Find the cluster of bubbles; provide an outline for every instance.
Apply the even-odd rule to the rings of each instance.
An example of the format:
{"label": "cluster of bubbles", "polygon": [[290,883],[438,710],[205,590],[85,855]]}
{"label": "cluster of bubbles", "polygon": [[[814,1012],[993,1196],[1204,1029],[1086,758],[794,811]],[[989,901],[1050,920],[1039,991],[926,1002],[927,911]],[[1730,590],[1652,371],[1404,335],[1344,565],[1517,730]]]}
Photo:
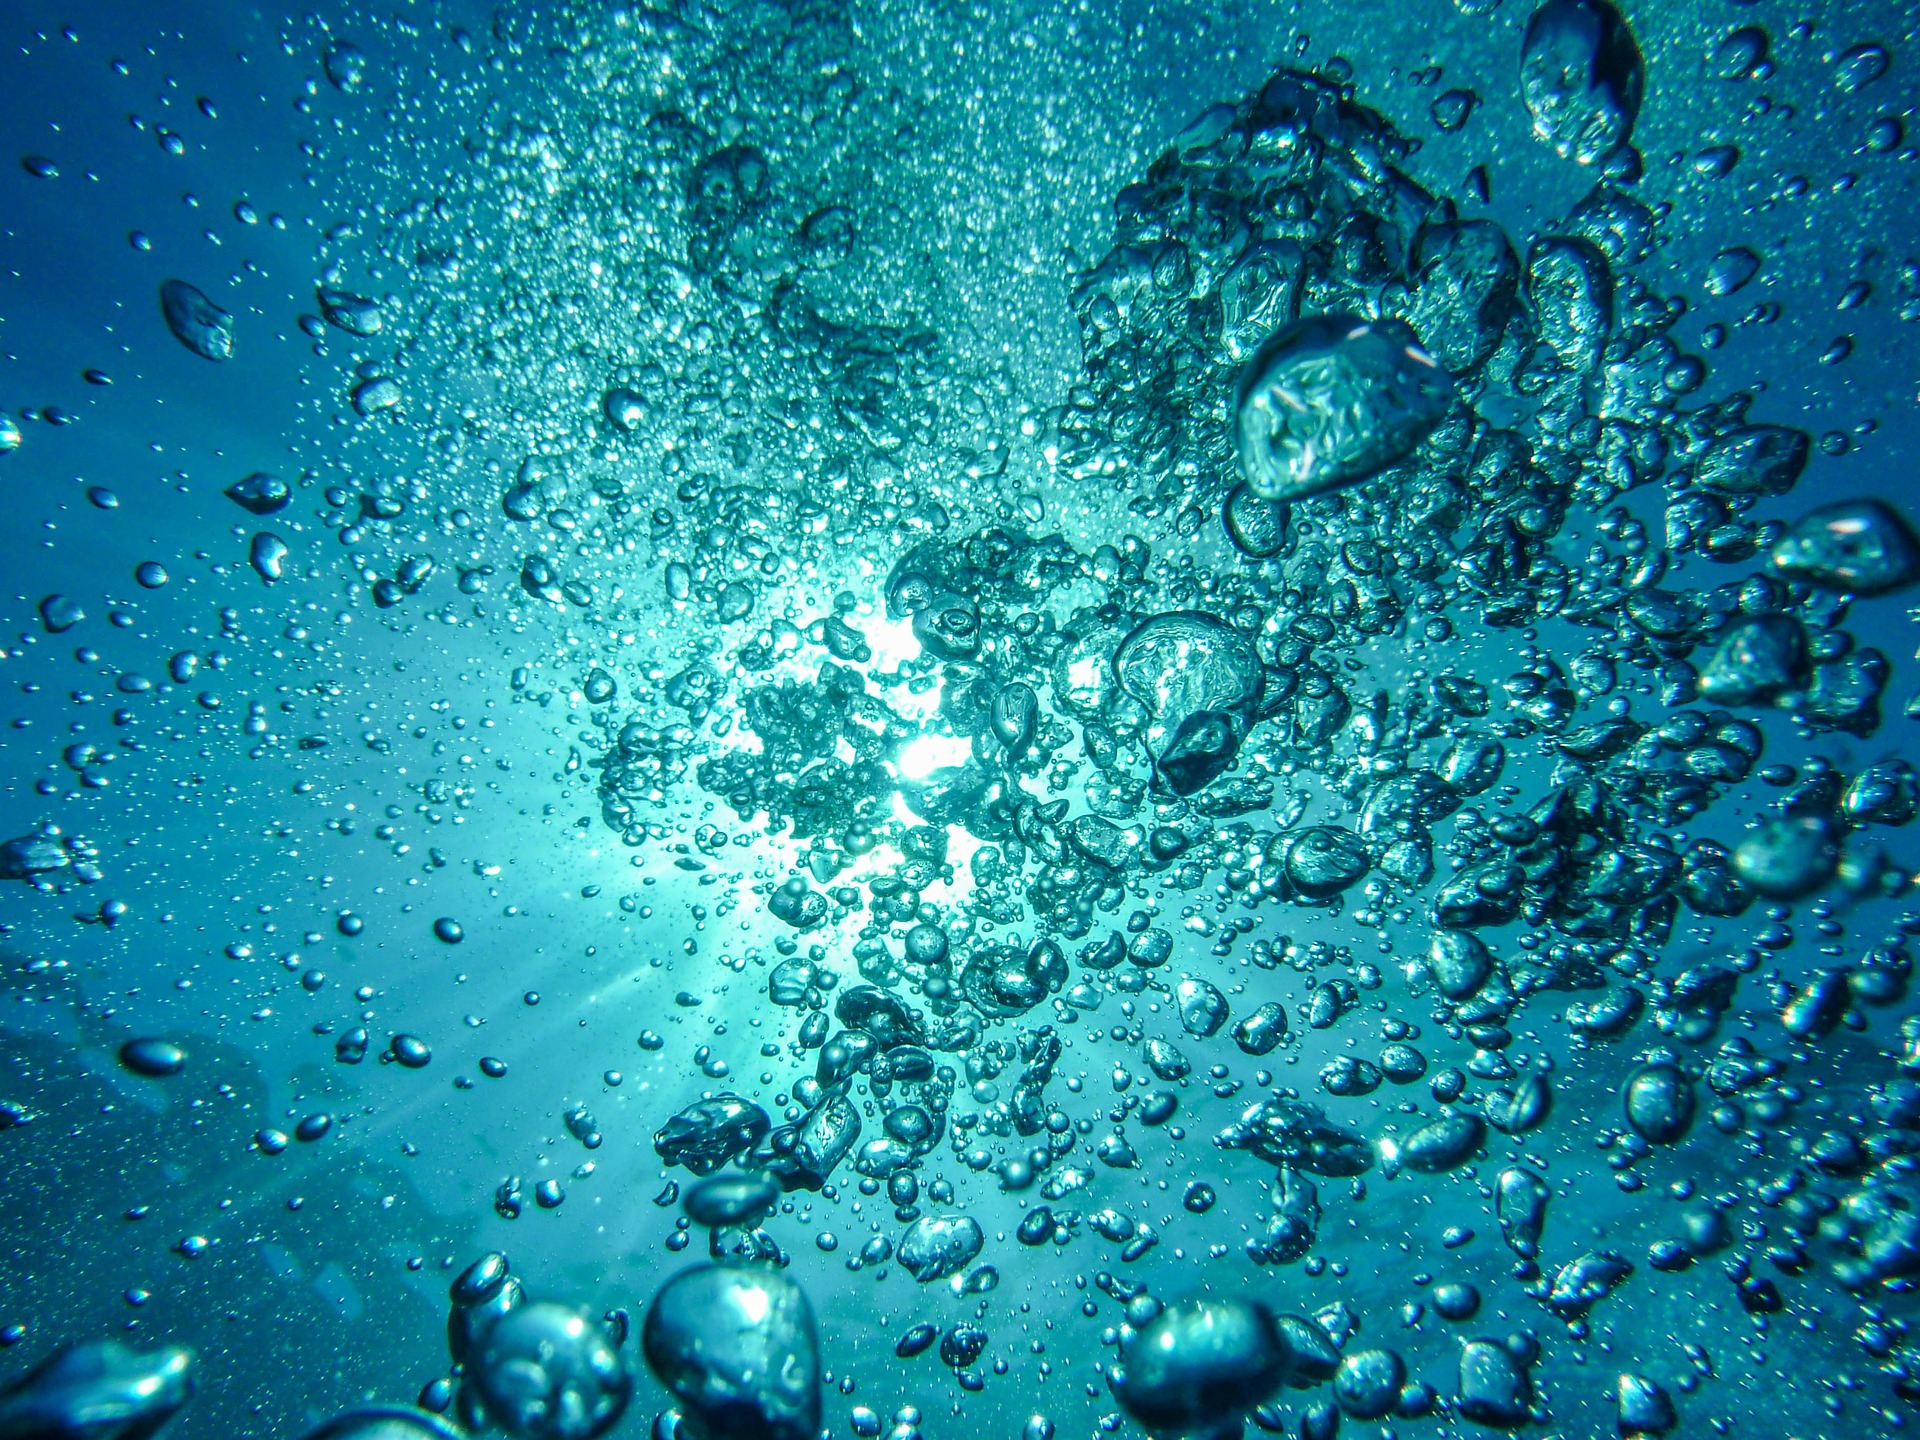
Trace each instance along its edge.
{"label": "cluster of bubbles", "polygon": [[[1714,1125],[1733,1133],[1778,1067],[1734,1039],[1705,1067],[1691,1060],[1764,952],[1663,977],[1659,958],[1682,914],[1713,920],[1834,890],[1853,899],[1902,894],[1911,879],[1870,837],[1914,818],[1920,783],[1907,763],[1762,765],[1772,709],[1810,735],[1874,733],[1891,665],[1841,628],[1851,604],[1920,579],[1920,544],[1895,510],[1872,498],[1829,503],[1782,522],[1758,514],[1801,477],[1812,437],[1754,414],[1751,395],[1697,404],[1705,366],[1672,338],[1682,308],[1636,276],[1655,241],[1656,215],[1633,195],[1641,59],[1621,15],[1594,0],[1550,0],[1527,26],[1519,87],[1539,138],[1598,178],[1568,214],[1520,242],[1406,176],[1407,143],[1331,78],[1284,70],[1241,104],[1207,109],[1115,204],[1115,247],[1074,286],[1087,374],[1057,422],[1058,464],[1086,484],[1111,484],[1160,547],[1135,534],[1087,548],[1007,522],[906,547],[883,582],[887,618],[910,624],[921,668],[871,666],[847,607],[782,644],[694,663],[665,690],[689,721],[669,739],[638,723],[619,730],[601,765],[604,819],[635,844],[666,780],[692,775],[745,820],[763,815],[806,845],[806,869],[771,894],[767,909],[799,933],[864,915],[853,953],[864,983],[840,989],[819,945],[770,972],[770,999],[806,1012],[799,1045],[819,1055],[781,1124],[743,1095],[710,1095],[655,1135],[661,1159],[704,1175],[733,1162],[786,1188],[822,1189],[841,1164],[886,1187],[907,1227],[892,1254],[917,1281],[966,1276],[982,1250],[982,1227],[962,1212],[922,1214],[917,1163],[939,1143],[1056,1203],[1083,1185],[1072,1119],[1045,1093],[1061,1044],[1054,1025],[1020,1026],[1044,1002],[1091,1007],[1103,991],[1166,993],[1187,1035],[1208,1040],[1234,1020],[1227,995],[1201,974],[1161,980],[1172,939],[1139,910],[1122,930],[1102,923],[1147,881],[1259,906],[1337,907],[1357,893],[1363,924],[1429,932],[1408,973],[1436,997],[1435,1021],[1474,1053],[1432,1077],[1433,1111],[1370,1139],[1288,1089],[1254,1103],[1216,1142],[1277,1167],[1272,1216],[1247,1250],[1260,1263],[1293,1264],[1312,1249],[1322,1215],[1314,1178],[1446,1173],[1547,1122],[1552,1084],[1506,1058],[1528,1001],[1557,993],[1575,1032],[1604,1044],[1650,1014],[1663,1033],[1621,1086],[1621,1113],[1640,1150],[1684,1142],[1708,1086]],[[1268,1402],[1283,1385],[1331,1387],[1298,1432],[1331,1436],[1340,1417],[1414,1419],[1443,1409],[1500,1429],[1541,1418],[1530,1333],[1467,1341],[1445,1398],[1387,1348],[1347,1349],[1340,1325],[1215,1298],[1171,1305],[1122,1286],[1128,1317],[1108,1382],[1120,1405],[1156,1434],[1210,1434],[1250,1413],[1269,1430],[1291,1423]],[[1515,1164],[1492,1187],[1518,1276],[1548,1311],[1574,1327],[1636,1268],[1611,1249],[1539,1266],[1549,1187]],[[1899,934],[1861,964],[1775,985],[1788,1034],[1805,1041],[1904,993],[1911,960]],[[1882,1135],[1888,1168],[1840,1206],[1834,1276],[1848,1288],[1898,1278],[1920,1259],[1895,1236],[1906,1145]],[[1427,1076],[1427,1057],[1399,1042],[1325,1067],[1321,1088],[1348,1097]],[[1733,846],[1678,833],[1754,774],[1785,793]],[[1086,1226],[1143,1253],[1155,1236],[1124,1216],[1032,1206],[1018,1240],[1066,1243]],[[929,724],[887,692],[918,677],[937,680],[936,727],[967,744],[955,762],[916,774],[904,757]],[[1622,1433],[1659,1434],[1677,1422],[1665,1388],[1627,1373],[1618,1392]],[[1365,964],[1314,988],[1306,1024],[1332,1027],[1382,976]],[[1706,1208],[1648,1261],[1670,1271],[1727,1244],[1724,1219]],[[1231,1038],[1256,1057],[1288,1040],[1287,1009],[1269,1002],[1239,1017]],[[1019,1065],[1018,1085],[955,1126],[961,1065],[973,1084]],[[971,838],[969,899],[935,904],[920,893],[953,877],[952,833]],[[1521,665],[1493,686],[1451,656],[1490,640]],[[1315,947],[1254,942],[1253,965],[1316,968]],[[1192,1066],[1168,1040],[1143,1048],[1156,1079],[1184,1081]],[[1778,1291],[1744,1265],[1735,1278],[1750,1313],[1778,1307]],[[1748,571],[1699,589],[1675,583],[1689,559]],[[1315,793],[1357,814],[1357,824],[1296,822]],[[1479,1295],[1459,1285],[1433,1295],[1440,1314],[1470,1320]],[[713,746],[697,729],[718,713],[757,743]],[[1556,541],[1577,524],[1603,541],[1576,563]],[[1136,1163],[1118,1129],[1094,1149],[1109,1167]],[[1519,922],[1527,929],[1504,959],[1481,934]],[[1665,511],[1650,530],[1630,502],[1657,488]],[[1134,1113],[1164,1125],[1176,1096],[1162,1091]],[[1026,918],[1041,932],[1030,944],[1001,933]]]}
{"label": "cluster of bubbles", "polygon": [[[792,843],[797,864],[761,892],[779,933],[764,992],[800,1066],[775,1102],[717,1089],[658,1119],[656,1156],[690,1175],[675,1250],[704,1228],[711,1258],[668,1277],[647,1303],[637,1349],[671,1400],[655,1440],[814,1440],[824,1423],[820,1325],[767,1221],[791,1193],[886,1195],[899,1237],[876,1236],[855,1262],[984,1297],[1022,1252],[1105,1241],[1132,1263],[1160,1243],[1154,1226],[1082,1194],[1141,1162],[1125,1126],[1173,1127],[1205,1045],[1260,1059],[1342,1026],[1391,984],[1431,1003],[1430,1032],[1393,1019],[1299,1087],[1272,1082],[1211,1138],[1226,1163],[1272,1178],[1244,1250],[1261,1267],[1311,1266],[1325,1213],[1382,1180],[1451,1176],[1548,1125],[1560,1080],[1513,1047],[1530,1014],[1558,1006],[1583,1058],[1638,1044],[1618,1083],[1617,1171],[1707,1125],[1726,1135],[1787,1133],[1804,1168],[1780,1184],[1776,1267],[1872,1298],[1920,1281],[1920,1017],[1905,1018],[1853,1123],[1797,1135],[1782,1060],[1721,1026],[1742,984],[1793,942],[1790,905],[1819,916],[1906,893],[1914,878],[1878,837],[1920,817],[1920,774],[1904,760],[1769,759],[1770,745],[1874,736],[1893,665],[1845,629],[1853,605],[1920,582],[1920,540],[1893,504],[1859,497],[1771,513],[1799,482],[1815,445],[1747,392],[1701,401],[1707,365],[1675,339],[1684,306],[1642,277],[1661,218],[1636,195],[1643,62],[1626,20],[1603,0],[1545,0],[1526,25],[1515,82],[1537,138],[1595,182],[1565,214],[1519,236],[1410,178],[1411,144],[1335,75],[1283,68],[1241,101],[1207,107],[1113,204],[1112,248],[1071,280],[1084,373],[1033,440],[1064,482],[1113,499],[1121,533],[1053,532],[1005,480],[1018,394],[892,300],[888,265],[859,259],[855,214],[790,192],[798,162],[666,105],[665,69],[729,65],[712,35],[662,12],[626,7],[571,62],[646,123],[582,139],[508,126],[480,146],[494,200],[629,233],[623,285],[649,302],[651,335],[567,352],[572,430],[488,477],[487,511],[456,522],[512,536],[511,612],[619,630],[615,590],[641,544],[662,564],[653,607],[691,638],[647,680],[611,640],[579,669],[601,823],[634,849],[668,838],[663,819],[692,790]],[[1096,1284],[1124,1310],[1103,1379],[1121,1410],[1158,1436],[1230,1436],[1243,1424],[1327,1440],[1342,1423],[1453,1416],[1499,1430],[1550,1420],[1531,1329],[1465,1338],[1444,1394],[1337,1304],[1304,1316],[1248,1297],[1161,1298],[1104,1270]],[[517,1440],[590,1440],[619,1424],[637,1392],[627,1314],[535,1299],[495,1252],[452,1282],[447,1370],[411,1406],[354,1410],[311,1440],[394,1440],[496,1429]],[[192,1356],[96,1343],[60,1351],[0,1398],[0,1435],[147,1437],[191,1398]],[[1641,1266],[1605,1245],[1547,1261],[1551,1185],[1516,1153],[1485,1182],[1520,1290],[1573,1335]],[[1844,1029],[1886,1037],[1912,972],[1911,919],[1857,959],[1760,979],[1793,1056]],[[1181,1039],[1117,1027],[1146,1070],[1102,1116],[1077,1106],[1062,1054],[1105,997],[1165,1006]],[[505,361],[543,351],[543,312],[414,306],[422,349]],[[50,827],[0,844],[0,875],[52,890],[99,879],[95,847]],[[209,363],[234,356],[235,317],[183,279],[159,289],[167,330]],[[1736,1244],[1726,1202],[1697,1200],[1643,1265],[1673,1275]],[[371,554],[420,496],[327,491],[327,524]],[[937,1351],[964,1390],[981,1389],[988,1332],[969,1321],[905,1330],[896,1357]],[[309,332],[373,340],[402,319],[329,272]],[[943,1150],[1022,1201],[1017,1230],[994,1238],[933,1163]],[[1737,954],[1669,965],[1676,926],[1735,920],[1759,905],[1770,927]],[[1669,1390],[1632,1370],[1616,1380],[1620,1433],[1658,1436],[1680,1422]],[[1215,908],[1213,966],[1178,963],[1154,891]],[[440,571],[430,556],[395,553],[359,576],[380,610],[405,609]],[[1764,1318],[1786,1303],[1751,1244],[1723,1261],[1742,1312]],[[1920,1395],[1920,1353],[1872,1315],[1860,1341],[1906,1396]],[[398,411],[413,384],[369,361],[348,395],[362,420]],[[178,1043],[139,1036],[118,1052],[128,1072],[164,1080],[189,1063]],[[1284,937],[1341,913],[1377,936],[1385,968],[1325,940]],[[224,492],[256,522],[286,510],[294,488],[260,472]],[[1697,835],[1749,779],[1778,791],[1737,834]],[[422,289],[468,283],[415,214]],[[258,529],[247,554],[262,583],[295,574],[288,542]],[[857,149],[882,122],[829,82],[847,125],[824,145]],[[1448,1281],[1424,1302],[1450,1323],[1476,1319],[1480,1292]],[[1426,1084],[1366,1130],[1337,1103]],[[341,40],[324,67],[342,93],[365,84],[367,55]],[[1709,272],[1715,294],[1748,284],[1759,259],[1730,248]],[[803,618],[783,596],[831,578],[829,613]],[[85,619],[77,601],[50,594],[39,614],[55,635]],[[397,1033],[381,1058],[423,1069],[427,1042]],[[833,39],[808,32],[778,62],[805,69]],[[1204,1215],[1219,1197],[1196,1176],[1182,1203]],[[462,595],[488,592],[492,568],[461,569]],[[371,1037],[353,1030],[335,1058],[361,1063]],[[600,1135],[583,1107],[566,1123],[592,1149]],[[494,1199],[505,1219],[524,1212],[513,1180]]]}
{"label": "cluster of bubbles", "polygon": [[[808,1012],[799,1043],[819,1053],[783,1125],[737,1094],[698,1101],[655,1136],[661,1158],[704,1174],[733,1161],[788,1188],[821,1189],[841,1163],[886,1186],[907,1226],[894,1258],[923,1283],[963,1274],[981,1252],[981,1227],[965,1214],[921,1215],[916,1164],[944,1138],[956,1083],[1020,1065],[1019,1085],[971,1120],[979,1135],[1032,1143],[995,1166],[1004,1188],[1072,1194],[1075,1126],[1044,1093],[1060,1049],[1053,1025],[991,1037],[1052,998],[1089,990],[1168,991],[1187,1035],[1206,1040],[1231,1020],[1228,998],[1204,976],[1160,981],[1171,938],[1144,921],[1099,933],[1146,877],[1189,891],[1225,874],[1220,893],[1243,905],[1337,906],[1350,891],[1403,928],[1420,894],[1431,939],[1408,970],[1436,993],[1445,1030],[1472,1042],[1472,1064],[1433,1077],[1434,1113],[1369,1141],[1291,1091],[1255,1103],[1217,1142],[1278,1167],[1273,1214],[1248,1252],[1266,1264],[1298,1261],[1321,1223],[1316,1177],[1448,1172],[1549,1118],[1551,1084],[1505,1059],[1513,1024],[1533,995],[1590,992],[1566,1013],[1579,1034],[1610,1041],[1648,1012],[1683,1048],[1655,1044],[1622,1086],[1622,1116],[1644,1145],[1679,1144],[1693,1125],[1700,1070],[1687,1062],[1760,954],[1660,977],[1659,956],[1682,912],[1713,919],[1835,888],[1853,897],[1900,894],[1909,876],[1871,844],[1872,827],[1912,820],[1920,791],[1907,764],[1765,766],[1784,798],[1733,846],[1674,835],[1761,767],[1769,707],[1813,733],[1872,734],[1890,665],[1840,628],[1852,599],[1895,592],[1920,578],[1920,546],[1899,514],[1875,499],[1827,503],[1788,523],[1757,517],[1805,468],[1811,437],[1752,415],[1749,395],[1694,406],[1704,367],[1671,338],[1680,309],[1635,276],[1656,235],[1628,140],[1643,84],[1637,49],[1619,14],[1590,0],[1551,0],[1528,25],[1519,84],[1538,137],[1600,178],[1570,213],[1520,244],[1406,177],[1407,143],[1327,77],[1286,70],[1244,102],[1206,110],[1115,204],[1116,246],[1075,285],[1088,378],[1058,422],[1059,464],[1173,534],[1159,551],[1137,535],[1089,549],[1006,523],[909,547],[885,577],[886,615],[911,624],[943,731],[968,742],[959,763],[914,775],[901,758],[924,724],[896,703],[843,611],[783,647],[828,649],[814,676],[756,681],[753,648],[682,671],[665,693],[689,718],[673,738],[630,724],[605,755],[601,791],[607,823],[633,839],[667,761],[748,818],[763,814],[807,843],[807,871],[768,898],[769,912],[802,933],[865,911],[853,954],[865,983],[838,991],[819,948],[772,971],[770,999]],[[1330,1434],[1337,1419],[1427,1415],[1443,1402],[1389,1349],[1340,1351],[1324,1325],[1227,1300],[1164,1307],[1141,1292],[1131,1303],[1112,1392],[1150,1430],[1202,1434],[1264,1405],[1283,1382],[1333,1386],[1300,1433]],[[1539,1270],[1547,1186],[1516,1165],[1494,1187],[1518,1273],[1552,1313],[1575,1324],[1634,1269],[1610,1250]],[[1828,969],[1782,996],[1788,1033],[1806,1039],[1903,994],[1910,961],[1898,936],[1856,970]],[[1513,1427],[1536,1414],[1531,1336],[1464,1345],[1452,1408],[1479,1424]],[[1323,1089],[1348,1097],[1426,1076],[1426,1056],[1402,1041],[1325,1068]],[[1716,1126],[1733,1131],[1772,1064],[1731,1040],[1706,1072]],[[1420,657],[1505,631],[1522,666],[1496,687]],[[1881,1224],[1835,1264],[1843,1284],[1892,1278],[1911,1262]],[[1673,1402],[1651,1379],[1621,1379],[1622,1428],[1654,1434],[1673,1424]],[[1329,1027],[1381,978],[1367,966],[1315,988],[1306,1023]],[[1301,810],[1310,777],[1359,821],[1260,828],[1246,817]],[[1287,1010],[1268,1002],[1231,1029],[1242,1052],[1264,1055],[1288,1038]],[[953,877],[947,835],[970,836],[971,899],[945,908],[919,893]],[[1062,1242],[1102,1219],[1035,1205],[1018,1239]],[[1697,1235],[1656,1248],[1654,1268],[1681,1267],[1725,1241],[1706,1217]],[[1757,569],[1707,589],[1671,585],[1687,558]],[[1570,564],[1555,539],[1596,512],[1603,548]],[[759,743],[697,753],[718,706]],[[1157,1079],[1180,1081],[1191,1066],[1170,1042],[1154,1039],[1144,1053]],[[1624,502],[1658,485],[1666,514],[1654,535]],[[1306,948],[1255,945],[1255,966],[1315,964]],[[1085,807],[1072,817],[1063,755],[1078,742]],[[1530,928],[1504,960],[1480,935],[1519,920]],[[1764,1311],[1770,1282],[1740,1277],[1742,1303]],[[1110,1166],[1134,1163],[1117,1130],[1096,1152]],[[1043,933],[1029,945],[995,933],[1026,915]],[[1479,1298],[1459,1286],[1439,1307],[1470,1319]],[[1514,807],[1518,749],[1537,797]],[[878,875],[864,858],[884,840],[900,858]],[[1659,717],[1636,719],[1631,694],[1658,697]],[[1130,1248],[1154,1237],[1112,1215]],[[1173,1094],[1137,1113],[1165,1124]],[[1232,549],[1206,562],[1209,529]]]}

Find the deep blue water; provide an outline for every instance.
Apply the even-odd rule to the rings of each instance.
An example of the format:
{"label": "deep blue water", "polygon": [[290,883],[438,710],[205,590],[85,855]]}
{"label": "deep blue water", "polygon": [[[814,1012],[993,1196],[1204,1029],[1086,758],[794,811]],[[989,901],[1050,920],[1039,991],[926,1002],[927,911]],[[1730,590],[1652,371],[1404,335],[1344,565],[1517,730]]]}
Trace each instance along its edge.
{"label": "deep blue water", "polygon": [[[1913,842],[1911,535],[1920,285],[1911,11],[1895,5],[1636,4],[1567,123],[1526,84],[1600,10],[1550,2],[1524,77],[1530,5],[416,5],[307,11],[15,2],[0,18],[0,482],[6,505],[0,888],[0,1384],[76,1344],[191,1348],[193,1391],[166,1434],[295,1436],[365,1405],[424,1405],[447,1418],[348,1422],[366,1440],[486,1423],[512,1434],[803,1434],[814,1389],[832,1435],[1208,1433],[1240,1423],[1309,1435],[1628,1434],[1674,1415],[1678,1435],[1891,1436],[1913,1423],[1919,1053],[1903,1036]],[[800,1422],[741,1428],[666,1389],[639,1331],[667,1277],[707,1259],[682,1206],[703,1153],[780,1186],[765,1259],[728,1264],[818,1320],[789,1358]],[[535,1302],[581,1307],[602,1419],[510,1420],[502,1359],[449,1354],[448,1285],[496,1251]],[[1153,1422],[1148,1346],[1186,1316],[1297,1316],[1346,1368],[1220,1342],[1246,1393]],[[1885,591],[1793,565],[1780,535],[1822,505],[1888,505]],[[746,1128],[678,1165],[669,1119],[713,1095],[740,1096]],[[139,1435],[170,1403],[81,1430],[18,1418],[53,1393],[43,1377],[0,1401],[0,1434]],[[1504,1237],[1494,1198],[1522,1170],[1551,1193],[1536,1254]],[[1313,464],[1248,459],[1247,395],[1315,441]],[[983,1247],[918,1282],[914,1225],[965,1215]],[[1480,937],[1494,972],[1439,994],[1433,936]],[[1487,1391],[1483,1341],[1515,1375],[1503,1421]],[[1292,322],[1331,315],[1332,379]],[[1499,740],[1505,768],[1476,791],[1467,752]],[[1233,1036],[1264,1005],[1285,1011],[1287,1037]],[[917,1324],[950,1343],[899,1356]]]}

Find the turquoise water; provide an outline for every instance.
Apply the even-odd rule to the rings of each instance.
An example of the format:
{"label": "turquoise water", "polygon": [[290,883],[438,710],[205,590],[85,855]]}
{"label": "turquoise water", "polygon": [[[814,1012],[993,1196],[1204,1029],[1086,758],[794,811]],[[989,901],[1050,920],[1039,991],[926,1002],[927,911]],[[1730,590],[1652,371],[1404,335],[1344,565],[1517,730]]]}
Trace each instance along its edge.
{"label": "turquoise water", "polygon": [[1919,782],[1910,766],[1916,325],[1913,15],[1900,7],[1430,0],[1426,5],[403,5],[290,12],[18,2],[0,17],[0,491],[7,503],[0,879],[0,1435],[359,1436],[949,1437],[1022,1434],[1892,1436],[1913,1416],[1920,1030],[1908,1000]]}

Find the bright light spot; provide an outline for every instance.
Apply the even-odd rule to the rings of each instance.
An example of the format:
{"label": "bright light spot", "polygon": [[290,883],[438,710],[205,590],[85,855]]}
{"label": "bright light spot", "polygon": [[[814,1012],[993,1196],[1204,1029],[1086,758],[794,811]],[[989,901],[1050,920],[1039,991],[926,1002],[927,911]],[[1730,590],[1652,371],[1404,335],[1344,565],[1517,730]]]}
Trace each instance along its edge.
{"label": "bright light spot", "polygon": [[1071,690],[1077,693],[1090,693],[1097,689],[1102,681],[1105,662],[1097,658],[1083,657],[1070,662],[1068,666],[1068,683]]}
{"label": "bright light spot", "polygon": [[941,734],[923,734],[908,744],[901,752],[897,763],[901,777],[910,780],[924,780],[940,769],[964,764],[971,755],[971,741],[967,738]]}
{"label": "bright light spot", "polygon": [[736,1288],[733,1299],[750,1325],[758,1325],[765,1322],[770,1312],[769,1292],[763,1288],[754,1286],[741,1286]]}
{"label": "bright light spot", "polygon": [[882,613],[869,617],[861,617],[859,628],[873,653],[872,669],[895,670],[902,660],[917,660],[922,650],[913,633],[911,619],[906,617],[896,621]]}

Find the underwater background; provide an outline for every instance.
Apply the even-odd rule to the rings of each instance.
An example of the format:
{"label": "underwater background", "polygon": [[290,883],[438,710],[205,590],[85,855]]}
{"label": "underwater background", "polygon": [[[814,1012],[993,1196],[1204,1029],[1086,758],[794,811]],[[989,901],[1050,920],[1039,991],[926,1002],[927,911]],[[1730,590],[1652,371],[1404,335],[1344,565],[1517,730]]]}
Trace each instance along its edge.
{"label": "underwater background", "polygon": [[1911,6],[1418,0],[1400,4],[405,3],[303,9],[14,1],[0,10],[0,682],[0,1436],[524,1436],[1099,1435],[1899,1435],[1920,1403],[1920,1022],[1909,999],[1920,782],[1911,766],[1920,245]]}

